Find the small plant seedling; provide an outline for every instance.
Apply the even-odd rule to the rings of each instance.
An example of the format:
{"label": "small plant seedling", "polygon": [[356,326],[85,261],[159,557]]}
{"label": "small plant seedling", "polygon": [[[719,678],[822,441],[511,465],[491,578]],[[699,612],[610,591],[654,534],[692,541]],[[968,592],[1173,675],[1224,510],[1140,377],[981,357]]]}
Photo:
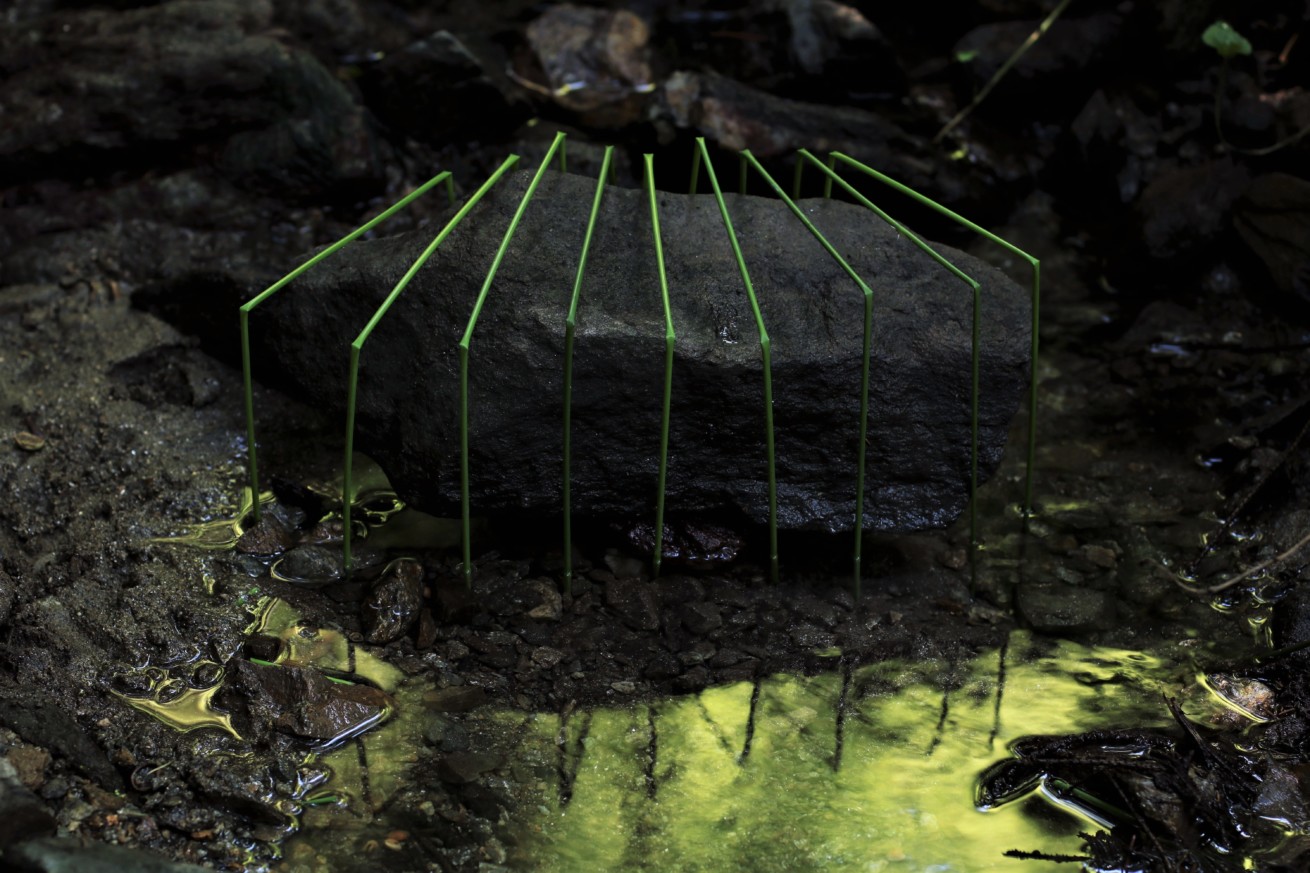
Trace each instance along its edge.
{"label": "small plant seedling", "polygon": [[1204,31],[1201,38],[1203,43],[1215,50],[1221,59],[1215,95],[1214,116],[1217,136],[1225,148],[1231,151],[1250,156],[1262,156],[1271,154],[1298,141],[1310,133],[1310,125],[1278,142],[1266,147],[1253,149],[1236,146],[1227,139],[1222,126],[1222,108],[1226,86],[1229,61],[1235,57],[1252,55],[1253,46],[1247,39],[1224,20],[1217,20]]}
{"label": "small plant seedling", "polygon": [[1202,40],[1204,44],[1212,48],[1225,60],[1238,55],[1250,55],[1252,51],[1251,43],[1224,20],[1218,20],[1209,26],[1202,35]]}

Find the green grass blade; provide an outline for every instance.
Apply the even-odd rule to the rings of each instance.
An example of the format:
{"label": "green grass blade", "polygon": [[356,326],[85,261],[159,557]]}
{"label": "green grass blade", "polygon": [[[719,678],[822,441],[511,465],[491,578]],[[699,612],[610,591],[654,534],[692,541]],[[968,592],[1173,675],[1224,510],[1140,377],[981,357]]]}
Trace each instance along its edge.
{"label": "green grass blade", "polygon": [[[707,177],[712,188],[748,297],[757,326],[763,366],[769,518],[770,576],[773,583],[777,584],[779,580],[778,551],[776,462],[771,367],[771,342],[765,325],[752,282],[703,137],[698,137],[696,141],[702,155]],[[740,160],[743,191],[748,158],[743,154]]]}
{"label": "green grass blade", "polygon": [[612,162],[614,146],[607,146],[605,151],[580,255],[579,262],[565,323],[563,442],[563,488],[562,492],[564,537],[564,581],[565,593],[570,593],[573,574],[571,508],[571,435],[572,377],[576,321],[585,269],[597,220],[605,189],[607,177],[613,174]]}
{"label": "green grass blade", "polygon": [[358,376],[361,346],[351,343],[349,354],[349,365],[347,401],[346,433],[343,464],[342,505],[343,535],[343,565],[345,573],[349,574],[352,567],[352,505],[354,497],[353,490],[353,458]]}
{"label": "green grass blade", "polygon": [[[862,293],[864,304],[864,325],[861,376],[856,498],[853,592],[857,600],[860,596],[862,584],[862,554],[866,472],[870,378],[870,365],[872,342],[873,294],[867,284],[828,241],[812,222],[748,150],[741,153],[775,193],[855,283]],[[800,167],[805,166],[802,157],[798,154],[794,185],[799,189]]]}
{"label": "green grass blade", "polygon": [[671,404],[671,391],[675,338],[660,228],[658,209],[654,185],[653,155],[644,155],[646,175],[645,182],[647,190],[652,223],[652,230],[660,283],[665,323],[665,360],[660,441],[660,448],[653,567],[653,576],[658,578],[661,569],[664,525],[664,520]]}
{"label": "green grass blade", "polygon": [[980,381],[980,314],[981,292],[979,283],[959,269],[906,227],[885,212],[806,150],[799,152],[823,171],[829,180],[837,183],[856,201],[872,211],[949,272],[965,283],[970,288],[973,298],[973,313],[971,371],[971,388],[970,515],[970,553],[971,567],[975,567],[975,558],[978,545],[977,526],[978,444],[978,416]]}
{"label": "green grass blade", "polygon": [[1036,450],[1040,308],[1040,260],[995,234],[901,183],[840,152],[832,152],[829,162],[839,161],[889,186],[953,221],[993,242],[1030,265],[1032,278],[1031,302],[1030,399],[1028,440],[1024,497],[1024,515],[1031,516]]}
{"label": "green grass blade", "polygon": [[[272,295],[320,262],[391,217],[444,180],[453,202],[453,180],[449,171],[443,171],[429,180],[373,218],[298,266],[240,307],[244,400],[247,428],[247,450],[251,492],[256,495],[260,494],[253,406],[253,383],[248,322],[249,313]],[[260,519],[260,501],[256,500],[253,509],[255,521]]]}
{"label": "green grass blade", "polygon": [[347,574],[351,567],[351,546],[352,534],[350,518],[353,495],[353,448],[358,376],[358,361],[364,345],[379,322],[412,279],[446,238],[482,198],[519,159],[517,155],[511,155],[450,220],[411,265],[351,344],[351,367],[347,391],[347,414],[346,451],[343,467],[343,560]]}
{"label": "green grass blade", "polygon": [[556,136],[524,194],[498,248],[479,293],[459,345],[460,387],[460,408],[459,412],[461,487],[461,508],[464,574],[466,585],[471,587],[472,572],[471,553],[471,521],[469,463],[469,432],[468,373],[469,349],[476,324],[492,283],[525,211],[553,158],[565,139],[565,133],[559,132]]}
{"label": "green grass blade", "polygon": [[[251,355],[249,328],[249,311],[243,307],[239,311],[244,400],[244,410],[246,421],[248,471],[251,493],[258,495],[259,480],[254,419]],[[260,501],[255,499],[253,509],[254,522],[259,522],[261,516]]]}

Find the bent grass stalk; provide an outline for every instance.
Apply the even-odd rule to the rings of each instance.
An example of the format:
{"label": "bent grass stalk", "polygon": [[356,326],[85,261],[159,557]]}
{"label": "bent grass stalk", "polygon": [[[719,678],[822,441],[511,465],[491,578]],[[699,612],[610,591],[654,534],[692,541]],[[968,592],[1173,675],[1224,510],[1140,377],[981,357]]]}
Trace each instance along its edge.
{"label": "bent grass stalk", "polygon": [[[244,394],[244,406],[247,428],[247,452],[251,494],[259,494],[258,470],[253,402],[253,384],[249,330],[249,314],[262,303],[295,279],[348,244],[396,214],[444,180],[451,205],[455,200],[452,174],[444,170],[370,220],[297,267],[240,307],[239,313]],[[260,501],[254,500],[253,513],[255,521],[260,520]]]}
{"label": "bent grass stalk", "polygon": [[[757,160],[748,149],[741,155],[758,173],[828,253],[857,285],[863,295],[864,307],[863,352],[862,357],[857,472],[853,589],[855,598],[860,599],[862,583],[862,552],[868,430],[871,343],[873,316],[873,291],[838,252]],[[799,190],[801,161],[798,161],[794,181],[794,190]]]}
{"label": "bent grass stalk", "polygon": [[1012,254],[1028,262],[1032,269],[1030,373],[1030,402],[1024,501],[1024,517],[1031,516],[1036,452],[1040,304],[1040,260],[993,233],[899,182],[840,152],[830,154],[830,168],[839,161],[887,185],[968,229],[999,245]]}
{"label": "bent grass stalk", "polygon": [[[797,206],[804,166],[812,162],[824,175],[824,197],[831,197],[833,181],[972,289],[970,544],[971,567],[978,548],[976,497],[978,480],[980,363],[979,359],[981,287],[908,229],[862,195],[836,172],[838,162],[867,174],[1005,248],[1032,266],[1032,379],[1024,517],[1031,516],[1036,438],[1038,335],[1040,294],[1040,262],[1014,245],[900,183],[840,152],[831,153],[826,165],[802,148],[797,157],[790,198],[748,150],[739,153],[738,191],[745,192],[751,166],[857,285],[864,298],[864,317],[854,560],[854,592],[860,597],[866,478],[873,307],[873,291]],[[471,338],[491,285],[521,219],[554,156],[558,151],[561,173],[566,169],[565,134],[557,134],[522,198],[490,266],[459,344],[461,534],[465,583],[471,584],[471,510],[470,505],[468,364]],[[344,531],[343,558],[347,573],[351,565],[351,502],[353,498],[353,447],[359,363],[364,343],[395,300],[447,236],[520,157],[512,154],[461,208],[411,266],[351,344],[342,494]],[[764,382],[770,541],[771,580],[778,581],[776,448],[771,375],[771,343],[745,261],[703,137],[696,140],[689,191],[694,196],[703,160],[752,308],[760,338]],[[583,243],[565,323],[563,471],[564,583],[567,592],[572,580],[571,470],[572,376],[577,316],[586,266],[606,185],[614,181],[613,146],[606,148]],[[251,491],[257,493],[258,480],[248,313],[297,277],[392,216],[444,180],[452,206],[455,199],[452,174],[443,172],[301,265],[240,307],[243,374]],[[645,176],[665,324],[665,353],[653,575],[659,577],[662,559],[667,481],[673,361],[676,336],[673,323],[654,181],[653,154],[645,154]],[[252,509],[256,521],[261,517],[257,500]]]}
{"label": "bent grass stalk", "polygon": [[834,181],[859,203],[872,211],[969,287],[972,295],[971,380],[971,393],[970,414],[971,424],[970,501],[970,562],[976,573],[976,554],[978,546],[977,527],[977,501],[979,436],[978,419],[980,380],[980,323],[981,291],[979,283],[951,263],[915,234],[868,199],[807,150],[801,149],[798,154],[819,168],[830,181]]}
{"label": "bent grass stalk", "polygon": [[[698,137],[696,141],[739,269],[757,326],[763,367],[769,520],[770,576],[774,585],[779,582],[777,513],[777,492],[774,418],[771,370],[771,342],[759,306],[757,297],[703,137]],[[744,195],[747,163],[744,154],[740,162],[741,171],[740,188]]]}
{"label": "bent grass stalk", "polygon": [[347,412],[342,491],[343,512],[343,565],[348,574],[351,567],[351,544],[352,540],[351,505],[353,498],[353,454],[359,361],[365,343],[379,322],[412,279],[445,239],[481,199],[519,159],[519,155],[510,155],[490,178],[479,188],[469,200],[448,222],[408,269],[351,344],[350,352],[347,402]]}
{"label": "bent grass stalk", "polygon": [[561,149],[566,134],[559,132],[556,136],[524,194],[499,246],[474,305],[463,335],[458,345],[459,366],[461,515],[463,560],[463,573],[466,587],[472,586],[470,484],[469,473],[469,437],[468,366],[470,346],[476,324],[495,276],[525,211],[556,152],[561,150],[561,171],[563,167],[563,153]]}
{"label": "bent grass stalk", "polygon": [[563,484],[562,493],[564,552],[564,581],[565,593],[570,593],[573,574],[572,552],[571,497],[571,431],[572,381],[574,346],[577,315],[585,269],[608,175],[612,179],[614,146],[606,146],[590,214],[588,220],[569,306],[565,322],[564,393],[563,426]]}
{"label": "bent grass stalk", "polygon": [[[671,390],[675,337],[660,229],[658,209],[654,185],[653,154],[644,154],[645,186],[647,190],[652,224],[652,232],[660,282],[665,324],[665,363],[660,440],[660,447],[653,563],[653,577],[658,578],[661,568],[662,558],[671,400]],[[694,194],[695,176],[693,172],[692,187]],[[699,151],[695,160],[699,162]]]}

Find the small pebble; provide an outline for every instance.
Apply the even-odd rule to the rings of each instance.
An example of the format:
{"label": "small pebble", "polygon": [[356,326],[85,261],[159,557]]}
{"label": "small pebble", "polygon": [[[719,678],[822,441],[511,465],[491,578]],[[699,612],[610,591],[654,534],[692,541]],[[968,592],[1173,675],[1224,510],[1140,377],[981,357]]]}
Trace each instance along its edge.
{"label": "small pebble", "polygon": [[14,441],[17,447],[25,451],[34,452],[39,451],[45,447],[46,442],[45,438],[27,431],[21,431],[14,435]]}
{"label": "small pebble", "polygon": [[959,570],[964,568],[967,564],[967,553],[965,549],[961,548],[947,550],[939,556],[939,562],[944,566],[953,570]]}
{"label": "small pebble", "polygon": [[1104,546],[1087,544],[1083,546],[1082,550],[1085,556],[1092,564],[1109,570],[1117,565],[1117,556],[1113,550]]}

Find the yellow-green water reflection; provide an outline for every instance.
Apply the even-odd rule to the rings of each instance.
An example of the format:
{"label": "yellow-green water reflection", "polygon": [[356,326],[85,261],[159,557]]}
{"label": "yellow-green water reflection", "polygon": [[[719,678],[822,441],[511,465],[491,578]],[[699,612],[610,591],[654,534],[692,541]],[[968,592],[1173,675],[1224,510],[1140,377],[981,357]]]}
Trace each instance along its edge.
{"label": "yellow-green water reflection", "polygon": [[[699,696],[570,715],[534,715],[527,721],[521,757],[537,766],[537,814],[520,809],[520,844],[514,862],[518,868],[545,871],[624,870],[695,871],[903,871],[1068,870],[1067,866],[1004,857],[1009,848],[1078,854],[1078,832],[1092,824],[1044,804],[1040,794],[988,813],[973,808],[975,777],[988,765],[1007,756],[1007,742],[1021,736],[1168,723],[1159,692],[1172,684],[1173,665],[1139,653],[1043,641],[1016,632],[1006,649],[1003,694],[997,704],[1000,651],[960,664],[887,662],[816,677],[776,676],[760,683],[749,755],[743,758],[754,690],[751,683],[711,689]],[[846,683],[840,767],[834,767],[839,704]]]}

